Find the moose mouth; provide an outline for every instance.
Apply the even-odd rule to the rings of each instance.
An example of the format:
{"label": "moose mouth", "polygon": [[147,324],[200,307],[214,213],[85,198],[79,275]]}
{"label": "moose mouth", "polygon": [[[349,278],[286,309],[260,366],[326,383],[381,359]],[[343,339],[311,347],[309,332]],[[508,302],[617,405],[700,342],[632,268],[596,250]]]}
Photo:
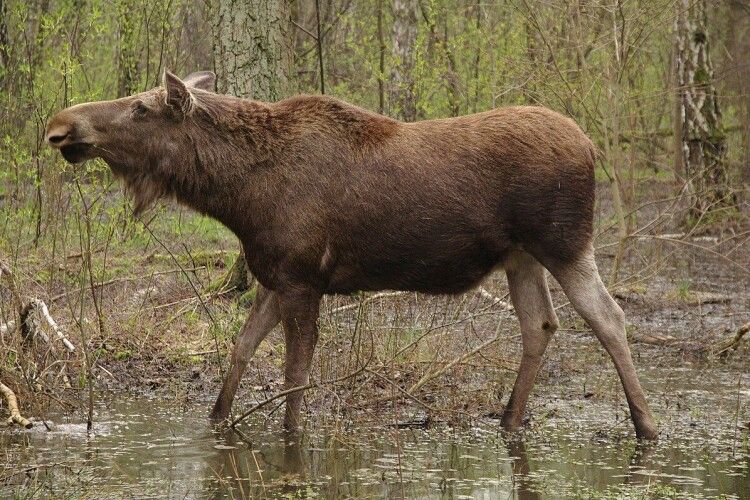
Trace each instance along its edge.
{"label": "moose mouth", "polygon": [[73,164],[82,162],[90,158],[91,145],[84,143],[73,143],[61,147],[60,150],[64,159],[68,162]]}

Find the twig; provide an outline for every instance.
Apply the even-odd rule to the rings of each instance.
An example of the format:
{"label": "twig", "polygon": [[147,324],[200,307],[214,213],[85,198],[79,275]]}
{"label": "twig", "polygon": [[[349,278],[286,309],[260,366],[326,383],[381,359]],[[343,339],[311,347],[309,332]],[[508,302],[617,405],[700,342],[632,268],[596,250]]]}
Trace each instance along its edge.
{"label": "twig", "polygon": [[196,297],[209,318],[213,326],[213,337],[220,373],[223,379],[225,376],[224,362],[220,354],[218,334],[219,325],[205,301],[188,274],[186,269],[182,266],[174,254],[155,234],[150,227],[148,223],[141,221],[144,227],[155,241],[166,251],[175,264],[180,270],[190,285]]}
{"label": "twig", "polygon": [[[118,283],[139,281],[145,279],[151,279],[154,277],[163,275],[183,272],[182,269],[169,269],[171,270],[160,271],[133,277],[124,277],[114,278],[106,281],[93,284],[96,289]],[[49,298],[50,303],[55,302],[75,292],[74,290],[58,294]],[[193,272],[206,269],[206,266],[199,266],[186,269],[184,271]]]}
{"label": "twig", "polygon": [[8,421],[8,425],[16,424],[30,430],[34,424],[22,416],[19,410],[16,395],[9,387],[0,382],[0,392],[2,392],[7,402],[10,414]]}
{"label": "twig", "polygon": [[15,320],[11,320],[6,323],[2,324],[0,324],[0,334],[4,334],[10,332],[14,332],[16,327],[16,322]]}
{"label": "twig", "polygon": [[668,242],[677,243],[702,250],[714,255],[722,259],[736,267],[740,270],[747,274],[750,274],[750,270],[744,266],[721,253],[706,247],[681,239],[668,238],[657,236],[644,235],[642,236],[638,236],[638,239],[651,239]]}
{"label": "twig", "polygon": [[6,277],[7,285],[10,291],[14,310],[16,317],[15,319],[10,321],[4,325],[6,328],[2,333],[6,331],[12,331],[13,325],[20,326],[20,318],[22,313],[23,305],[15,280],[15,277],[10,268],[5,262],[0,261],[0,279],[4,276]]}
{"label": "twig", "polygon": [[735,350],[743,338],[750,330],[750,321],[740,327],[734,335],[730,338],[725,340],[718,345],[718,349],[717,355],[725,355],[731,350]]}
{"label": "twig", "polygon": [[324,67],[323,54],[322,41],[323,35],[321,32],[320,9],[320,4],[319,0],[315,0],[317,28],[317,35],[315,38],[317,46],[317,50],[319,66],[320,80],[320,86],[321,94],[325,95],[325,88]]}
{"label": "twig", "polygon": [[428,405],[412,394],[387,377],[373,370],[367,369],[366,371],[374,375],[389,384],[405,396],[426,409],[431,412],[437,413],[435,409]]}
{"label": "twig", "polygon": [[494,305],[499,305],[503,308],[508,311],[513,311],[514,309],[512,305],[506,301],[492,294],[483,287],[479,287],[478,291],[480,295],[484,298],[492,301]]}
{"label": "twig", "polygon": [[240,423],[250,415],[275,400],[287,395],[324,385],[334,385],[357,376],[366,371],[375,355],[374,341],[371,336],[371,348],[370,355],[366,362],[358,369],[344,376],[319,382],[313,381],[303,386],[299,386],[284,390],[258,403],[245,412],[230,423],[230,427],[234,428],[238,424]]}
{"label": "twig", "polygon": [[357,370],[351,373],[341,377],[318,382],[314,381],[302,386],[298,386],[284,390],[258,403],[245,412],[230,423],[230,427],[234,427],[245,419],[250,415],[268,404],[278,399],[287,395],[324,385],[333,385],[357,376],[366,370],[368,364],[365,364]]}
{"label": "twig", "polygon": [[335,314],[341,312],[349,310],[354,309],[365,303],[384,298],[394,297],[402,295],[408,293],[403,291],[397,291],[393,292],[383,292],[377,293],[368,297],[361,301],[353,304],[349,304],[337,307],[331,310],[331,314]]}
{"label": "twig", "polygon": [[489,340],[481,344],[473,350],[458,357],[451,361],[435,372],[428,372],[407,391],[413,394],[429,381],[441,375],[450,369],[456,364],[464,361],[490,345],[496,342],[501,338],[498,334]]}

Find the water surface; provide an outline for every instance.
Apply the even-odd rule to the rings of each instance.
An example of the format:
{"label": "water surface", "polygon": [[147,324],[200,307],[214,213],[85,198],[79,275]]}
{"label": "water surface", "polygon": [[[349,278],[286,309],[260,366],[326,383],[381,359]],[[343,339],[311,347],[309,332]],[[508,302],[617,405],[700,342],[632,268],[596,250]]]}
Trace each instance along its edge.
{"label": "water surface", "polygon": [[294,440],[280,433],[277,419],[258,416],[241,428],[243,434],[214,432],[205,418],[207,401],[179,404],[158,398],[115,396],[98,406],[93,432],[87,433],[85,423],[62,415],[50,421],[51,432],[40,425],[29,431],[5,431],[0,440],[6,465],[0,474],[0,497],[169,497],[178,498],[231,497],[510,498],[656,496],[750,498],[750,445],[740,417],[746,414],[750,392],[743,388],[738,373],[687,369],[649,371],[645,377],[664,434],[657,444],[640,444],[631,437],[630,423],[620,420],[610,401],[554,397],[556,388],[550,386],[535,398],[537,419],[525,435],[509,438],[500,433],[497,421],[486,417],[459,429],[440,423],[428,429],[394,427],[394,414],[408,421],[408,411],[402,408],[377,419],[370,418],[351,424],[335,419],[335,425],[310,417],[317,428]]}

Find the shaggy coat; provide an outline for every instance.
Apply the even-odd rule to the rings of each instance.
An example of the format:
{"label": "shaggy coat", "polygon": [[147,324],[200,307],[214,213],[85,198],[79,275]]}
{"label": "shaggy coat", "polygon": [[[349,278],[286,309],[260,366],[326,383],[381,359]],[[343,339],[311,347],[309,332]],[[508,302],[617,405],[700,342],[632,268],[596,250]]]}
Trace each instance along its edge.
{"label": "shaggy coat", "polygon": [[170,196],[221,221],[239,237],[245,247],[249,268],[263,285],[274,290],[290,280],[311,284],[324,293],[347,293],[359,290],[397,289],[431,293],[459,293],[474,286],[515,248],[524,249],[541,260],[574,260],[591,242],[594,195],[594,146],[573,121],[541,107],[508,107],[459,118],[405,124],[325,96],[299,96],[270,105],[201,91],[194,91],[194,111],[182,126],[191,155],[174,164],[154,157],[147,169],[131,176],[126,168],[114,170],[123,176],[140,212],[157,197]]}

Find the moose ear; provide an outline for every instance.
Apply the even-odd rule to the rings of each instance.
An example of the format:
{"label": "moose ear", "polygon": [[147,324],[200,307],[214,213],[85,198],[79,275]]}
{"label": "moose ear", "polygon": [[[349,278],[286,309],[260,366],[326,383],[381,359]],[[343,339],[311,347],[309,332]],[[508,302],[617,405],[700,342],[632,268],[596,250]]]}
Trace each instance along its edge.
{"label": "moose ear", "polygon": [[216,76],[214,72],[210,71],[200,71],[189,74],[184,80],[185,86],[208,91],[214,91]]}
{"label": "moose ear", "polygon": [[164,78],[164,86],[167,92],[166,100],[166,104],[171,107],[174,111],[183,115],[188,114],[192,107],[192,97],[185,83],[169,71],[165,71]]}

